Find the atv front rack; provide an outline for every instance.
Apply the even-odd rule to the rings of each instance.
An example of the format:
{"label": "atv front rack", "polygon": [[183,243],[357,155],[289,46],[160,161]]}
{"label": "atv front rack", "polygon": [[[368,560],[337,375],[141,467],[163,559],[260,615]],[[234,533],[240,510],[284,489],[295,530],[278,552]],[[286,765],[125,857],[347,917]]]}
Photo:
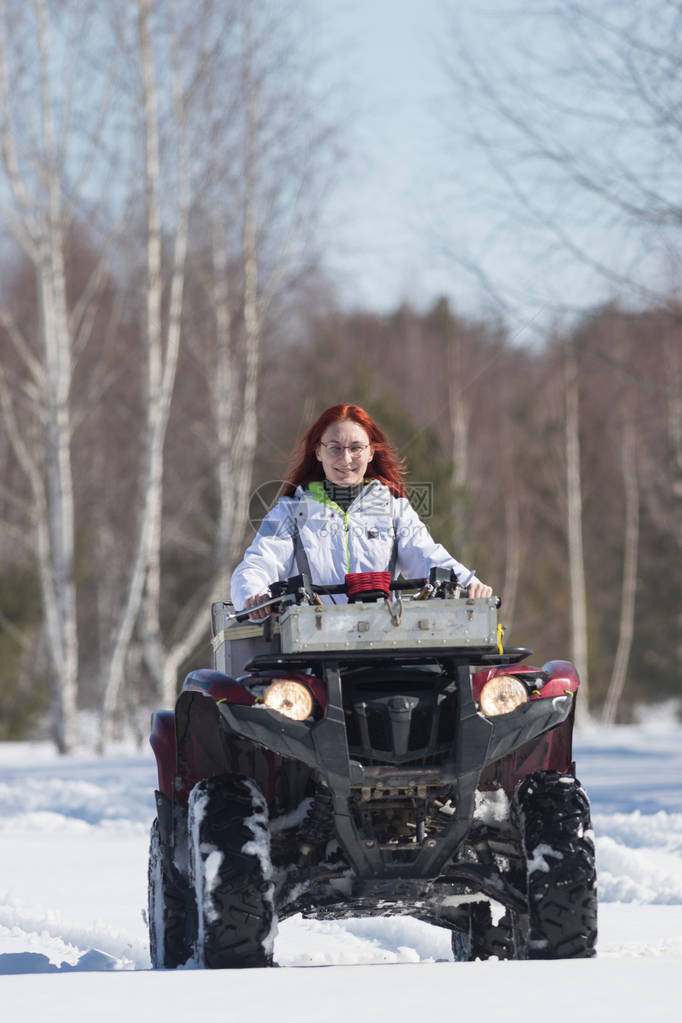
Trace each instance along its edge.
{"label": "atv front rack", "polygon": [[357,650],[363,653],[378,650],[389,651],[400,656],[403,650],[469,648],[499,647],[501,640],[497,614],[497,598],[484,598],[411,600],[407,601],[384,599],[366,603],[350,603],[330,605],[295,605],[287,607],[280,616],[281,651],[286,654],[312,654],[319,651]]}
{"label": "atv front rack", "polygon": [[375,664],[389,661],[394,664],[397,658],[401,664],[413,664],[452,663],[479,666],[492,666],[517,663],[534,653],[530,647],[506,647],[501,655],[497,646],[474,646],[465,648],[446,650],[442,648],[401,649],[397,652],[389,650],[335,650],[315,651],[308,654],[264,654],[255,656],[245,665],[245,670],[251,672],[273,669],[310,667],[314,665],[337,664],[346,666],[360,663]]}
{"label": "atv front rack", "polygon": [[[306,656],[319,652],[357,651],[363,653],[381,650],[398,654],[415,649],[444,652],[457,648],[503,652],[501,627],[498,622],[499,597],[469,598],[457,583],[452,571],[433,568],[428,579],[393,580],[389,585],[393,598],[384,597],[353,603],[321,603],[320,595],[348,594],[347,584],[316,586],[304,574],[270,586],[273,596],[258,607],[267,607],[271,614],[262,624],[249,620],[248,608],[238,612],[223,601],[212,604],[212,643],[215,669],[236,678],[244,672],[252,658],[261,654],[299,654]],[[403,600],[399,593],[416,590],[411,598]]]}

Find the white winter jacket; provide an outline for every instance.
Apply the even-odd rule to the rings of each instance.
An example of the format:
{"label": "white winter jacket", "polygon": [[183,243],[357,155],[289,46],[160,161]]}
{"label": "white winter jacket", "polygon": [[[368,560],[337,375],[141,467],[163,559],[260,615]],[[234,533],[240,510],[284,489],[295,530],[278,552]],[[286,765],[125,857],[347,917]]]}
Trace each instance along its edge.
{"label": "white winter jacket", "polygon": [[[272,582],[288,579],[302,570],[296,563],[294,539],[295,523],[308,560],[313,583],[318,585],[343,583],[347,573],[389,570],[394,544],[397,536],[397,558],[393,572],[394,577],[426,578],[431,567],[453,568],[461,584],[475,580],[466,567],[451,557],[442,545],[435,542],[407,499],[394,497],[386,486],[375,480],[369,482],[351,504],[346,512],[328,497],[321,482],[313,482],[305,489],[298,487],[293,497],[281,498],[265,517],[257,534],[231,578],[231,598],[236,609],[244,608],[247,597],[266,592]],[[346,598],[336,596],[337,603]]]}

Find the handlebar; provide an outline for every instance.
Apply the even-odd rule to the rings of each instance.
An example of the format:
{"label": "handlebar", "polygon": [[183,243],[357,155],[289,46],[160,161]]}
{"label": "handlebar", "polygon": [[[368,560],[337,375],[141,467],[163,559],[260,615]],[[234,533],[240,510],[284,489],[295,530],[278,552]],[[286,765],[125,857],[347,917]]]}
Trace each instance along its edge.
{"label": "handlebar", "polygon": [[[428,580],[424,577],[417,579],[404,579],[391,581],[390,586],[390,591],[420,589],[427,585]],[[340,584],[322,585],[312,584],[312,592],[324,595],[329,595],[346,594],[347,588],[345,583]]]}
{"label": "handlebar", "polygon": [[[346,583],[323,585],[313,584],[307,576],[298,576],[286,581],[272,584],[270,588],[272,596],[258,604],[234,613],[227,617],[234,618],[239,622],[248,621],[252,612],[270,606],[276,614],[276,606],[280,609],[285,605],[299,603],[308,595],[315,594],[332,596],[349,593]],[[389,587],[391,591],[420,590],[430,587],[426,594],[437,596],[435,583],[439,582],[435,574],[440,570],[432,570],[432,579],[425,578],[392,580]],[[500,597],[494,597],[497,608],[501,606]],[[450,585],[456,582],[453,575]]]}

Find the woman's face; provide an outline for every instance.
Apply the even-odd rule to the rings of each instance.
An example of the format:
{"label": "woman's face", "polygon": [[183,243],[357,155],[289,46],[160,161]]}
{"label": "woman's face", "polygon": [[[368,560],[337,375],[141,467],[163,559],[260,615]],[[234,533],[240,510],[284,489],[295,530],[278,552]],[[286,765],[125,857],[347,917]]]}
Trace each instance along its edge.
{"label": "woman's face", "polygon": [[373,455],[373,449],[369,442],[369,437],[365,430],[358,424],[350,420],[343,420],[329,426],[322,435],[321,443],[316,450],[316,456],[322,464],[325,475],[329,481],[338,485],[354,485],[363,481],[367,467]]}

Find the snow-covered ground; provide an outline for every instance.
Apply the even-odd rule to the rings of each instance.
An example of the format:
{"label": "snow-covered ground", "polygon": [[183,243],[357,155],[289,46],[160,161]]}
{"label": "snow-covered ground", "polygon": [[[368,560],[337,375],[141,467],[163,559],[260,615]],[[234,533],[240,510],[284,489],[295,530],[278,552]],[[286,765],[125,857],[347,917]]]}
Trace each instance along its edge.
{"label": "snow-covered ground", "polygon": [[200,1012],[218,1018],[335,1021],[351,1016],[359,1023],[380,1014],[391,1021],[422,1019],[438,1011],[444,1019],[475,1011],[480,1020],[500,1018],[526,1021],[532,1014],[551,1015],[553,1022],[616,1019],[630,1021],[654,1013],[657,1021],[682,1019],[682,729],[664,712],[636,727],[587,728],[575,738],[577,772],[590,794],[597,840],[600,902],[598,957],[590,961],[453,964],[448,932],[406,918],[317,923],[295,918],[281,925],[274,952],[281,969],[265,971],[150,971],[145,922],[147,845],[156,777],[151,752],[94,758],[85,754],[62,760],[41,744],[0,744],[0,974],[0,1005],[4,1021],[138,1020],[153,1013],[168,1021],[195,1019]]}

